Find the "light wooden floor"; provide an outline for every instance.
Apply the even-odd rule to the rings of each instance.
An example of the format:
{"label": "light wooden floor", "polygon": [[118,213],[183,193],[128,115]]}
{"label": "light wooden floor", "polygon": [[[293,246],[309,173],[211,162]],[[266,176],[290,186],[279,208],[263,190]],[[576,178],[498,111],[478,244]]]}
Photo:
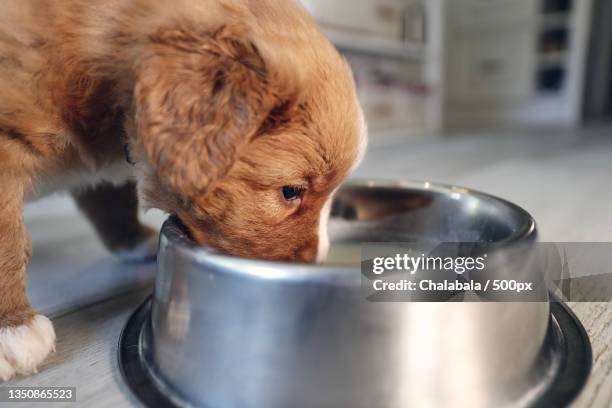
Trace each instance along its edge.
{"label": "light wooden floor", "polygon": [[[495,194],[515,202],[529,211],[538,222],[541,241],[612,241],[612,127],[587,131],[556,133],[517,132],[489,133],[423,142],[397,143],[372,149],[355,176],[362,177],[427,180],[462,185]],[[27,218],[34,244],[34,257],[30,274],[29,291],[34,304],[41,310],[54,316],[58,337],[58,350],[35,377],[13,380],[10,385],[39,386],[77,386],[78,406],[119,408],[138,405],[123,384],[117,371],[116,354],[119,333],[130,313],[146,296],[153,274],[153,266],[126,267],[112,260],[99,245],[86,225],[64,198],[54,198],[27,207]],[[592,341],[594,356],[593,372],[585,390],[574,405],[578,407],[612,407],[612,353],[608,345],[612,339],[612,306],[606,303],[577,303],[570,305],[586,327]],[[161,214],[148,214],[149,221],[159,225]]]}

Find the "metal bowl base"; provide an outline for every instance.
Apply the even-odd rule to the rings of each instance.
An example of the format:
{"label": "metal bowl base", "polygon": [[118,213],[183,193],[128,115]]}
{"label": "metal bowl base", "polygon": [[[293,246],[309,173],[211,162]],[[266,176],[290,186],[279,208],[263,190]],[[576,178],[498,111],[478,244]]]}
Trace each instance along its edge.
{"label": "metal bowl base", "polygon": [[[517,401],[517,406],[544,407],[566,407],[579,393],[585,384],[591,369],[592,359],[591,345],[586,332],[579,320],[565,304],[559,301],[552,301],[550,305],[551,319],[541,358],[549,358],[560,359],[554,378],[534,400]],[[149,329],[151,306],[151,298],[148,298],[132,315],[121,333],[118,350],[119,367],[123,377],[129,387],[142,403],[150,407],[177,407],[198,405],[186,401],[162,387],[157,379],[153,377],[147,365],[143,349],[144,339],[143,333]]]}

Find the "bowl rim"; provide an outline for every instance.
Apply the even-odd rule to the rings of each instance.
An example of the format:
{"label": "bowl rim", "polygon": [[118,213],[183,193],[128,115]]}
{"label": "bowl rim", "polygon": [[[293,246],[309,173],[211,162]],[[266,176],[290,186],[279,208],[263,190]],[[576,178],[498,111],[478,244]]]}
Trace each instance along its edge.
{"label": "bowl rim", "polygon": [[[348,265],[322,264],[299,262],[276,261],[247,258],[220,253],[212,248],[196,244],[182,229],[180,221],[175,215],[171,215],[163,224],[160,235],[160,247],[169,248],[182,259],[194,262],[205,268],[244,277],[250,277],[258,279],[290,281],[325,281],[330,283],[335,282],[350,281],[354,282],[355,272],[360,272],[360,264]],[[505,245],[521,242],[534,242],[537,238],[536,222],[528,212],[514,203],[499,197],[473,189],[446,184],[427,181],[417,181],[362,179],[355,178],[346,181],[340,188],[361,187],[411,189],[423,189],[442,194],[456,193],[474,196],[489,200],[494,200],[507,207],[525,221],[523,226],[515,231],[506,239],[489,244],[494,246]],[[158,255],[158,265],[162,264]]]}

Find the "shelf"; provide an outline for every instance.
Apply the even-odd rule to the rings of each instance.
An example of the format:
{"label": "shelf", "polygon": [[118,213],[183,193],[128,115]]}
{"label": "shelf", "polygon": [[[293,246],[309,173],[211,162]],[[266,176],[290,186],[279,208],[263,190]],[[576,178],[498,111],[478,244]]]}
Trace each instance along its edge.
{"label": "shelf", "polygon": [[568,52],[555,52],[553,53],[538,53],[538,68],[546,68],[566,65],[568,60]]}
{"label": "shelf", "polygon": [[405,61],[409,62],[420,63],[424,61],[424,45],[420,44],[403,44],[399,41],[395,41],[383,38],[377,38],[366,34],[342,32],[337,30],[324,29],[323,32],[341,52],[359,54],[369,56],[386,58]]}
{"label": "shelf", "polygon": [[569,28],[570,24],[571,17],[571,13],[562,12],[560,13],[543,14],[539,16],[538,21],[540,28],[543,30],[559,28]]}

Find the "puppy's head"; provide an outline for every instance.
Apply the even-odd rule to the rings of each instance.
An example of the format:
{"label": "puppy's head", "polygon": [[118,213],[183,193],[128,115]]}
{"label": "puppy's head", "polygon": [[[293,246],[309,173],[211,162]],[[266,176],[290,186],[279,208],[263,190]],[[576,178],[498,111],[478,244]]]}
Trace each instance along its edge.
{"label": "puppy's head", "polygon": [[[177,214],[197,242],[211,246],[229,254],[264,259],[311,261],[324,257],[327,249],[326,223],[332,195],[360,158],[365,144],[365,128],[349,67],[332,46],[316,31],[288,40],[277,32],[222,26],[215,30],[203,32],[187,28],[162,31],[152,37],[148,53],[139,66],[135,95],[137,143],[145,164],[141,195],[147,204]],[[310,23],[299,22],[310,30]]]}

